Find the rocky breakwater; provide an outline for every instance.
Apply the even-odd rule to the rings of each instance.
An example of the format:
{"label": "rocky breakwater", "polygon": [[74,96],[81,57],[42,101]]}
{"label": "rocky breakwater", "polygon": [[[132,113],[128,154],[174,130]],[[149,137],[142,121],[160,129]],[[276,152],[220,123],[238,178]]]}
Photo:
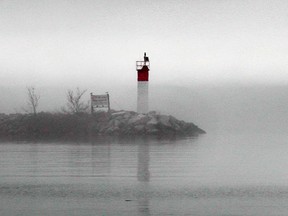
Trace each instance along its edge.
{"label": "rocky breakwater", "polygon": [[90,132],[95,135],[146,135],[198,135],[206,132],[192,123],[188,123],[184,121],[179,120],[172,116],[168,115],[162,115],[158,114],[154,111],[150,112],[146,114],[141,114],[131,111],[112,111],[109,114],[105,113],[95,113],[93,117],[94,119],[90,128],[91,130]]}
{"label": "rocky breakwater", "polygon": [[156,136],[177,135],[194,136],[205,132],[192,123],[188,123],[177,119],[173,116],[156,114],[156,112],[150,112],[147,114],[141,114],[130,111],[112,111],[110,112],[99,112],[91,114],[87,113],[68,114],[66,113],[53,113],[41,112],[36,115],[26,114],[12,114],[8,115],[4,114],[0,114],[0,139],[15,139],[19,140],[34,139],[66,139],[85,138],[99,136],[135,136],[158,135]]}

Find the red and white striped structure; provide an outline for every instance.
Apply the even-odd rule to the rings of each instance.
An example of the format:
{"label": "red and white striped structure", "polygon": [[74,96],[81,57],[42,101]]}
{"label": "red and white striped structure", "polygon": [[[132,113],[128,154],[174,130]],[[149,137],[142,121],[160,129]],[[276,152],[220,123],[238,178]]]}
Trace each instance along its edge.
{"label": "red and white striped structure", "polygon": [[149,100],[148,93],[149,87],[148,89],[150,64],[149,58],[146,55],[146,53],[144,53],[144,61],[136,61],[137,78],[138,84],[137,106],[137,112],[140,113],[148,113],[149,109]]}

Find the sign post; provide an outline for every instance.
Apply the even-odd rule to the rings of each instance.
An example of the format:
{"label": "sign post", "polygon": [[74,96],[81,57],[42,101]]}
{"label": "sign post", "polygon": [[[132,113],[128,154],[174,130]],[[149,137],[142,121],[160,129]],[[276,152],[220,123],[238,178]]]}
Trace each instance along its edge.
{"label": "sign post", "polygon": [[110,103],[108,91],[106,94],[100,95],[93,95],[93,93],[90,93],[91,97],[91,113],[93,113],[95,109],[96,107],[96,109],[103,108],[107,108],[109,113],[110,111]]}

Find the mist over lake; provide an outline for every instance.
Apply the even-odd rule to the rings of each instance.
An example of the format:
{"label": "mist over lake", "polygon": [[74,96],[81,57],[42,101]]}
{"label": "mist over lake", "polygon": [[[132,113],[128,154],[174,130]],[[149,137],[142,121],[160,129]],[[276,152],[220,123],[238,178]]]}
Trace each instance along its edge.
{"label": "mist over lake", "polygon": [[[154,110],[163,114],[172,115],[180,119],[187,121],[192,121],[209,132],[220,131],[243,132],[247,131],[284,132],[288,126],[288,110],[286,109],[288,105],[287,86],[283,85],[254,84],[246,85],[240,84],[230,85],[226,84],[208,85],[185,85],[181,86],[161,85],[153,85],[153,82],[149,87],[150,110]],[[98,93],[100,94],[109,91],[111,99],[111,108],[117,110],[136,110],[136,86],[130,85],[117,85],[109,87],[104,85],[98,85],[94,86],[80,86],[84,89],[87,89],[87,93],[83,96],[84,100],[88,101],[90,92]],[[61,111],[61,107],[66,106],[66,95],[67,89],[74,88],[70,86],[64,87],[40,87],[36,88],[41,97],[39,107],[39,111],[45,111],[54,112]],[[2,112],[7,113],[24,112],[21,108],[26,106],[27,98],[25,87],[1,87],[0,95],[2,99],[0,104]]]}
{"label": "mist over lake", "polygon": [[[74,140],[64,142],[50,141],[33,142],[27,141],[1,142],[0,147],[0,195],[1,215],[124,215],[220,215],[287,215],[288,190],[286,169],[288,161],[287,128],[287,103],[288,99],[286,86],[253,85],[199,86],[150,86],[150,109],[165,114],[170,114],[186,121],[195,123],[208,133],[197,137],[171,138],[135,138],[121,139],[112,137],[108,139]],[[134,86],[126,87],[120,86],[110,91],[112,109],[132,110],[136,108]],[[60,104],[65,104],[65,88],[50,88],[38,87],[41,97],[40,111],[55,111]],[[13,108],[21,106],[25,101],[25,89],[3,89],[0,94],[5,95],[6,101],[1,103],[3,110],[13,113]],[[92,87],[87,90],[96,91]]]}
{"label": "mist over lake", "polygon": [[[80,0],[42,0],[10,1],[1,0],[0,6],[0,216],[7,216],[91,216],[177,216],[181,215],[210,216],[287,216],[288,186],[287,166],[288,162],[288,60],[288,35],[288,0],[203,1],[199,0],[132,1]],[[78,92],[84,92],[82,108],[89,107],[90,93],[95,96],[90,105],[97,105],[101,97],[108,107],[111,102],[111,112],[93,116],[88,113],[74,112],[67,113],[67,92]],[[39,105],[30,111],[26,104],[29,88]],[[110,136],[120,134],[130,136]],[[149,91],[149,110],[147,99]]]}

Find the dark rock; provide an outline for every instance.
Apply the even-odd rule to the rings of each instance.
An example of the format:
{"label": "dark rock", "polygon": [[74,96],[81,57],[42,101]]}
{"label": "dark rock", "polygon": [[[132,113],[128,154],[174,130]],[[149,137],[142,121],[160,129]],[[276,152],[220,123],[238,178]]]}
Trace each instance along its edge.
{"label": "dark rock", "polygon": [[0,117],[0,138],[35,138],[58,138],[78,136],[86,136],[90,135],[94,136],[101,135],[115,135],[119,136],[150,135],[195,135],[205,133],[205,131],[197,127],[196,125],[179,120],[172,116],[158,114],[154,111],[150,112],[147,114],[141,114],[130,111],[114,111],[114,110],[109,113],[104,112],[91,114],[85,113],[75,115],[60,113],[55,114],[47,113],[40,113],[36,115],[20,114],[9,115],[1,114]]}

